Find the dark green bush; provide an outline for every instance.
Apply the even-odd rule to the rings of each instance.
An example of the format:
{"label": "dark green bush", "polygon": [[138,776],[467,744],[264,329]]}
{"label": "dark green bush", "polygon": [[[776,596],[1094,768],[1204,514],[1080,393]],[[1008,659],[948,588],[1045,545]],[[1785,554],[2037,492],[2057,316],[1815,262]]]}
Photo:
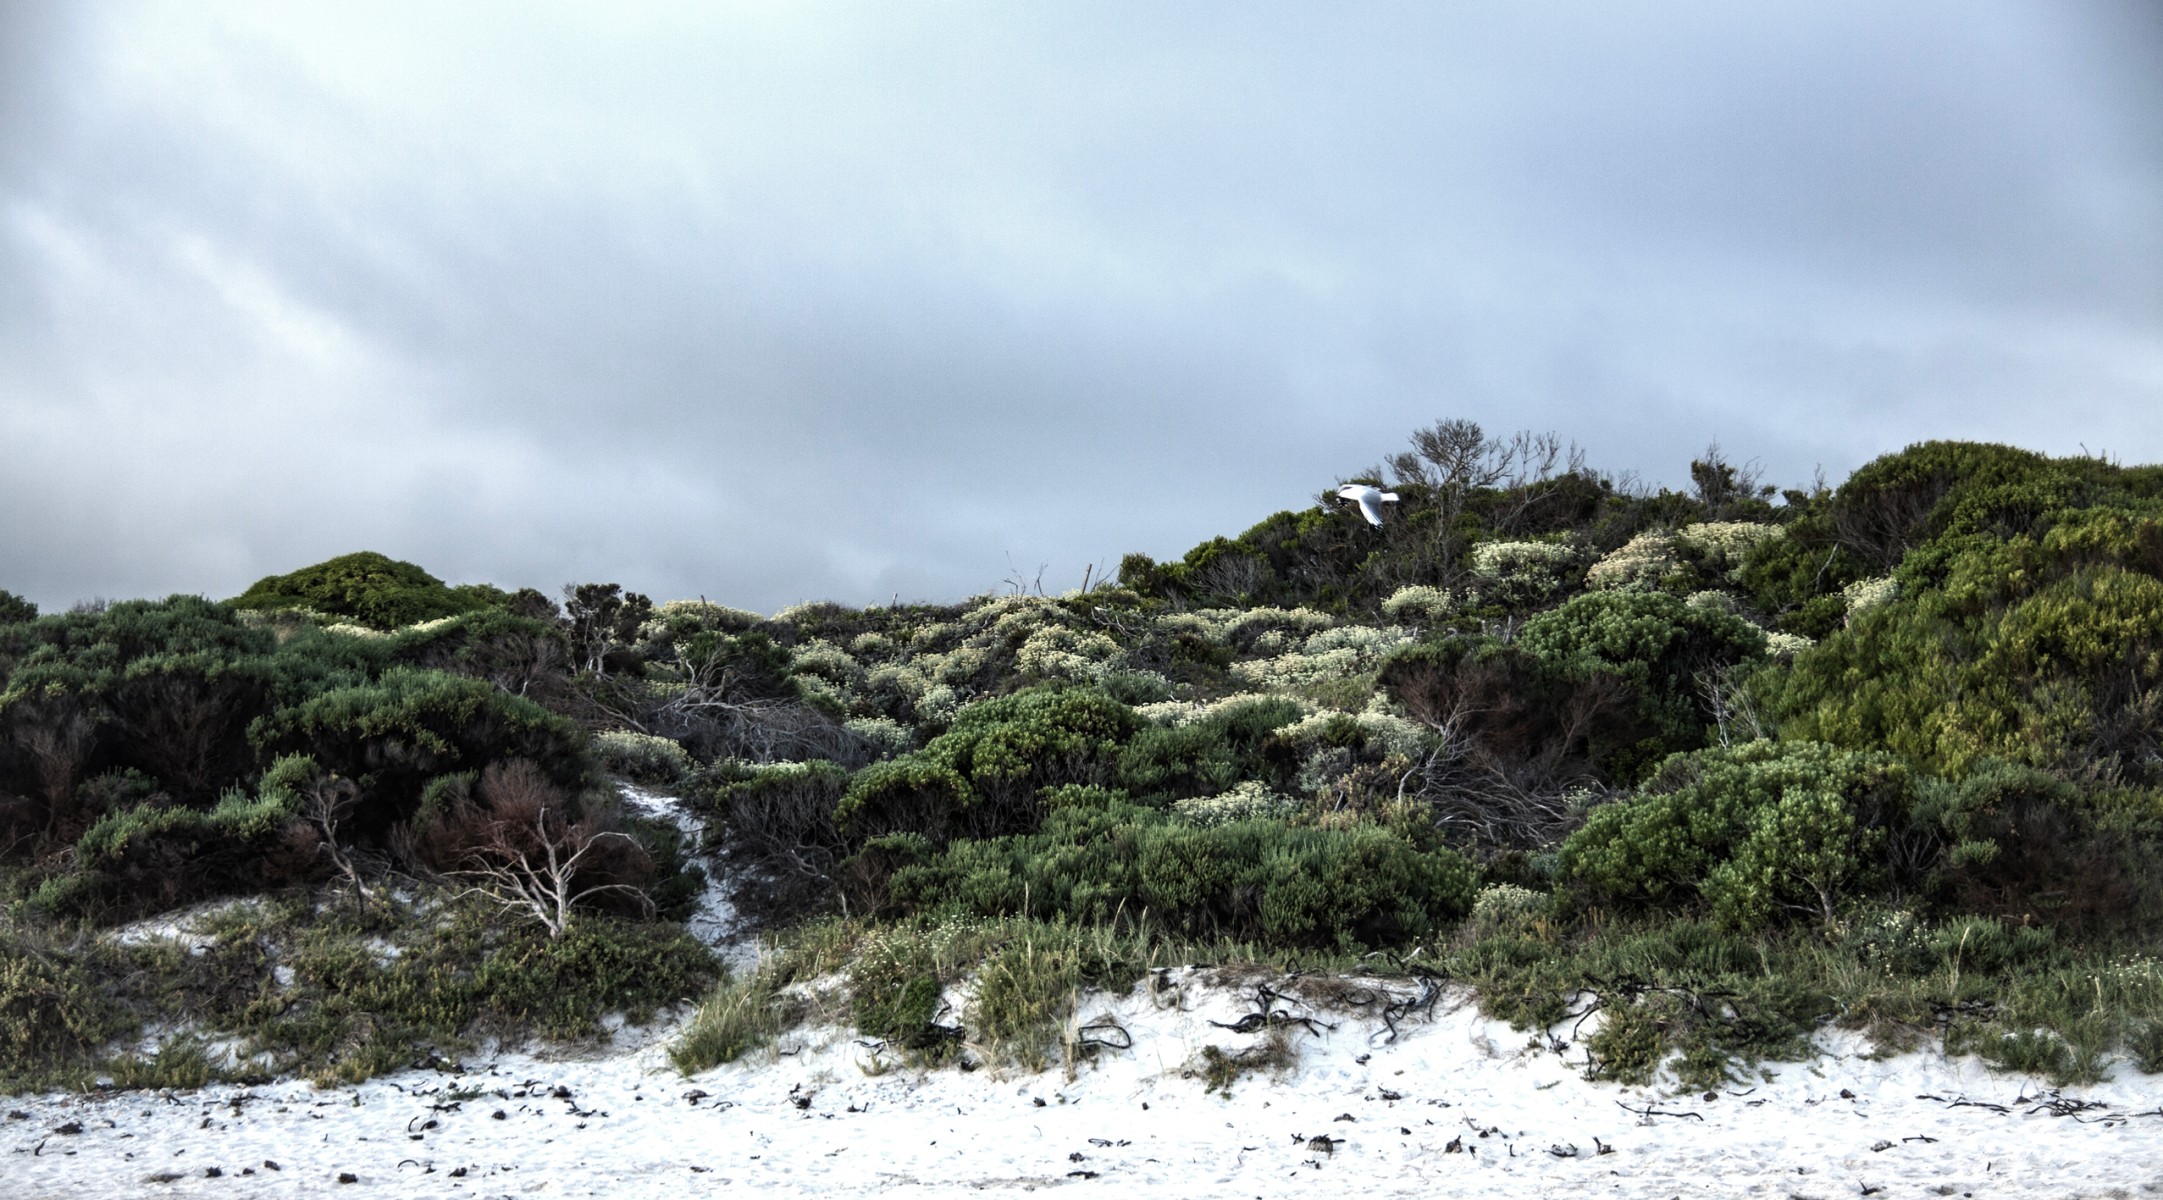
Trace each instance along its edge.
{"label": "dark green bush", "polygon": [[1707,676],[1761,656],[1765,646],[1764,632],[1730,612],[1692,606],[1673,596],[1650,592],[1612,591],[1583,594],[1527,621],[1517,643],[1558,676],[1573,681],[1613,680],[1631,691],[1637,716],[1650,734],[1628,745],[1593,743],[1594,762],[1613,778],[1633,779],[1670,753],[1703,747],[1712,718],[1705,697]]}
{"label": "dark green bush", "polygon": [[1478,874],[1468,861],[1445,849],[1423,851],[1397,833],[1370,825],[1323,829],[1258,819],[1201,828],[1103,791],[1067,793],[1035,834],[984,840],[957,840],[939,853],[922,844],[890,875],[889,900],[898,909],[984,915],[1018,915],[1092,923],[1146,919],[1194,936],[1231,936],[1275,946],[1398,945],[1427,935],[1468,911]]}
{"label": "dark green bush", "polygon": [[956,836],[996,836],[1033,829],[1044,810],[1039,791],[1062,784],[1108,783],[1115,771],[1121,746],[1140,724],[1133,711],[1096,688],[1046,686],[972,704],[961,711],[950,728],[918,751],[869,766],[859,773],[835,811],[840,828],[856,838],[906,830],[939,841]]}
{"label": "dark green bush", "polygon": [[1273,731],[1300,719],[1304,712],[1296,702],[1286,698],[1263,698],[1228,706],[1204,718],[1179,727],[1148,726],[1137,732],[1120,753],[1115,782],[1133,795],[1166,800],[1221,793],[1240,780],[1282,775],[1290,762],[1265,763],[1265,748]]}
{"label": "dark green bush", "polygon": [[453,589],[417,565],[364,551],[334,558],[281,576],[269,576],[258,581],[232,602],[236,608],[259,610],[302,609],[386,630],[492,606],[488,594],[503,595],[495,590]]}
{"label": "dark green bush", "polygon": [[1811,914],[1831,924],[1844,902],[1885,878],[1882,851],[1890,832],[1905,831],[1912,792],[1906,771],[1887,755],[1839,750],[1819,743],[1755,742],[1732,749],[1709,750],[1671,758],[1636,796],[1597,808],[1560,849],[1559,875],[1597,902],[1675,907],[1703,904],[1723,923],[1740,928],[1762,927],[1790,914]]}
{"label": "dark green bush", "polygon": [[532,762],[551,783],[575,794],[590,782],[582,735],[570,721],[522,697],[509,695],[483,681],[413,668],[392,668],[374,683],[338,688],[258,720],[249,736],[264,757],[302,752],[313,757],[325,770],[356,782],[363,798],[350,823],[354,837],[378,837],[415,813],[427,782],[438,776],[468,771],[513,758]]}
{"label": "dark green bush", "polygon": [[11,592],[0,588],[0,625],[27,623],[36,619],[39,611],[36,604]]}
{"label": "dark green bush", "polygon": [[49,877],[32,898],[36,907],[48,912],[109,920],[159,911],[204,898],[278,888],[319,875],[328,866],[317,855],[318,836],[302,816],[303,797],[292,785],[297,773],[313,774],[313,764],[304,759],[281,760],[252,793],[232,790],[209,809],[179,805],[160,794],[106,813],[80,837],[66,872]]}

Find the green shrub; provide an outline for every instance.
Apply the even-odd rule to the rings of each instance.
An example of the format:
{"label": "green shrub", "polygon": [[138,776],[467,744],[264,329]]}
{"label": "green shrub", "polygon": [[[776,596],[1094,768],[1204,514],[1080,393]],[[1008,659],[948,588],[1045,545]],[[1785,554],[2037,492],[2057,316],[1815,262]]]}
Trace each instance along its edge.
{"label": "green shrub", "polygon": [[29,623],[38,617],[38,608],[36,604],[11,592],[0,588],[0,625]]}
{"label": "green shrub", "polygon": [[681,780],[695,768],[695,764],[679,744],[669,739],[627,730],[612,730],[593,735],[592,742],[594,751],[604,770],[642,783],[671,784]]}
{"label": "green shrub", "polygon": [[1668,754],[1704,746],[1709,718],[1700,677],[1760,657],[1766,647],[1764,632],[1732,613],[1688,605],[1682,598],[1658,592],[1608,591],[1584,594],[1527,621],[1518,643],[1551,671],[1574,680],[1611,679],[1629,688],[1642,721],[1654,732],[1631,746],[1594,747],[1595,760],[1617,778],[1633,778]]}
{"label": "green shrub", "polygon": [[1560,849],[1561,875],[1599,902],[1672,906],[1703,902],[1723,923],[1742,928],[1762,927],[1789,913],[1809,913],[1831,923],[1843,901],[1884,876],[1878,852],[1889,832],[1907,822],[1910,791],[1907,774],[1889,755],[1842,751],[1819,743],[1760,743],[1674,757],[1638,795],[1597,808]]}
{"label": "green shrub", "polygon": [[485,594],[466,589],[453,589],[418,566],[366,551],[342,556],[280,576],[267,576],[232,601],[237,608],[256,610],[303,609],[385,630],[451,616],[490,606]]}
{"label": "green shrub", "polygon": [[260,754],[307,753],[327,771],[357,782],[363,799],[351,822],[354,837],[377,837],[414,814],[425,785],[436,776],[478,770],[487,764],[517,758],[533,763],[556,785],[575,793],[588,782],[581,734],[571,722],[524,698],[509,695],[483,681],[410,668],[392,668],[374,683],[338,688],[258,720],[249,733]]}
{"label": "green shrub", "polygon": [[86,1076],[104,1044],[140,1029],[140,1019],[128,1010],[110,979],[121,972],[110,952],[82,938],[71,945],[0,919],[0,1093],[52,1086],[56,1071]]}
{"label": "green shrub", "polygon": [[836,809],[837,822],[857,838],[907,830],[938,841],[955,836],[994,836],[1033,829],[1042,813],[1041,789],[1067,784],[1104,783],[1113,775],[1121,745],[1140,723],[1133,711],[1098,689],[1050,686],[976,703],[960,711],[950,728],[916,752],[872,765],[859,773]]}
{"label": "green shrub", "polygon": [[1941,774],[1959,775],[1985,757],[2140,784],[2163,783],[2163,715],[2154,702],[2163,681],[2163,514],[2091,508],[2049,513],[2014,535],[1952,532],[1910,555],[1900,573],[1900,599],[1872,608],[1795,660],[1793,669],[1756,680],[1756,690],[1785,733],[1854,747],[1883,746]]}
{"label": "green shrub", "polygon": [[1395,945],[1425,936],[1468,911],[1477,874],[1468,862],[1448,850],[1422,851],[1399,834],[1370,825],[1318,830],[1260,819],[1200,827],[1112,794],[1054,808],[1037,834],[953,842],[940,854],[918,853],[891,872],[890,901],[904,911],[937,911],[987,916],[1013,914],[1091,924],[1143,916],[1188,935],[1248,938],[1270,946]]}
{"label": "green shrub", "polygon": [[1169,799],[1222,793],[1238,782],[1262,775],[1283,775],[1285,763],[1265,764],[1264,750],[1273,732],[1302,718],[1302,706],[1288,698],[1268,697],[1231,704],[1181,727],[1150,726],[1142,729],[1121,749],[1116,775],[1116,784],[1136,796]]}

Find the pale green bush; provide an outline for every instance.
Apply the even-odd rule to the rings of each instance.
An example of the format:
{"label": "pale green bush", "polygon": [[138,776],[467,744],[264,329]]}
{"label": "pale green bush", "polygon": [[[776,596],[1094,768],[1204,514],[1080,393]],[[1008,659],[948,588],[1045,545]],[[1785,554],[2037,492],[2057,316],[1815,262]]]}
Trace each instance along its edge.
{"label": "pale green bush", "polygon": [[1580,562],[1581,554],[1577,547],[1566,543],[1543,542],[1495,541],[1474,546],[1470,555],[1470,568],[1473,574],[1501,586],[1515,601],[1537,602],[1551,596],[1561,589]]}
{"label": "pale green bush", "polygon": [[666,738],[628,730],[613,730],[596,734],[591,738],[594,751],[604,768],[612,773],[643,782],[674,782],[690,772],[696,766],[689,754],[678,743]]}
{"label": "pale green bush", "polygon": [[1842,588],[1842,594],[1847,603],[1847,618],[1851,623],[1856,615],[1891,602],[1899,597],[1898,581],[1890,576],[1855,581]]}
{"label": "pale green bush", "polygon": [[1766,635],[1766,653],[1776,659],[1786,660],[1816,645],[1814,640],[1805,636],[1785,632],[1769,631]]}
{"label": "pale green bush", "polygon": [[807,676],[819,677],[842,688],[852,687],[865,676],[863,668],[850,654],[828,641],[817,639],[798,647],[791,656],[791,671],[800,678]]}
{"label": "pale green bush", "polygon": [[1119,644],[1106,635],[1091,631],[1078,631],[1062,626],[1047,626],[1032,632],[1022,644],[1017,654],[1017,665],[1024,675],[1041,680],[1062,679],[1084,682],[1096,681],[1120,652]]}
{"label": "pale green bush", "polygon": [[1548,912],[1551,904],[1547,895],[1518,885],[1503,883],[1481,888],[1475,895],[1468,923],[1475,929],[1482,932],[1500,931],[1523,928]]}
{"label": "pale green bush", "polygon": [[844,728],[874,747],[880,757],[891,757],[913,748],[913,737],[908,728],[889,718],[883,717],[849,719],[844,722]]}
{"label": "pale green bush", "polygon": [[1298,807],[1295,800],[1272,791],[1259,781],[1245,780],[1219,795],[1183,799],[1173,803],[1173,811],[1189,823],[1205,827],[1252,819],[1281,817]]}
{"label": "pale green bush", "polygon": [[1586,582],[1590,588],[1617,590],[1656,590],[1662,580],[1675,571],[1680,564],[1674,552],[1674,535],[1661,531],[1647,531],[1634,537],[1622,547],[1600,559],[1587,571]]}
{"label": "pale green bush", "polygon": [[1398,589],[1382,604],[1382,612],[1390,620],[1403,623],[1436,622],[1448,619],[1456,609],[1458,600],[1449,590],[1426,585],[1414,585]]}
{"label": "pale green bush", "polygon": [[1784,536],[1785,528],[1776,525],[1737,521],[1696,523],[1683,527],[1676,536],[1677,543],[1696,554],[1708,573],[1716,573],[1731,581],[1738,581],[1745,558],[1757,546]]}

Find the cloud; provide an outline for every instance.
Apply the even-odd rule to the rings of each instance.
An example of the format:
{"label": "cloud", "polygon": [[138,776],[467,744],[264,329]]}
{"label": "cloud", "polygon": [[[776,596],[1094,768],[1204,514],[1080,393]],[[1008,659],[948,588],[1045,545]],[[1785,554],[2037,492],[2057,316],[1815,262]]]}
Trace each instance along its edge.
{"label": "cloud", "polygon": [[1670,479],[1712,438],[1790,482],[1929,436],[1969,436],[2163,458],[2152,413],[2163,399],[2163,92],[2136,40],[2155,20],[2141,5],[1592,5],[1556,11],[1352,8],[697,6],[146,6],[69,19],[18,4],[0,9],[7,61],[69,64],[0,79],[0,504],[0,583],[55,604],[96,593],[235,592],[257,577],[362,546],[414,559],[447,577],[547,587],[582,578],[767,608],[802,599],[953,598],[1047,564],[1052,585],[1134,549],[1165,555],[1310,498],[1441,414],[1564,432],[1603,465]]}

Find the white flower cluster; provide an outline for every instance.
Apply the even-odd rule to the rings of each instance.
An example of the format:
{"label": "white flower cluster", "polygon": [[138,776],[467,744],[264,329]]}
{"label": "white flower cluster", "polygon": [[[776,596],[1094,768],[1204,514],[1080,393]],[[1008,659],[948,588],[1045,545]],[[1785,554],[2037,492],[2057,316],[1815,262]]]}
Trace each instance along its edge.
{"label": "white flower cluster", "polygon": [[1523,599],[1536,601],[1548,597],[1560,588],[1581,559],[1581,552],[1573,545],[1557,542],[1493,541],[1474,546],[1470,555],[1470,569],[1474,575],[1503,585]]}
{"label": "white flower cluster", "polygon": [[898,722],[886,717],[851,718],[844,722],[844,728],[874,747],[881,758],[890,757],[907,751],[912,747],[913,739],[909,730]]}
{"label": "white flower cluster", "polygon": [[1767,653],[1773,658],[1785,660],[1813,647],[1816,643],[1813,639],[1802,635],[1778,631],[1767,631],[1766,636]]}
{"label": "white flower cluster", "polygon": [[390,637],[388,633],[358,624],[340,622],[323,626],[325,632],[351,637],[375,639]]}
{"label": "white flower cluster", "polygon": [[1436,622],[1447,619],[1455,609],[1457,600],[1449,590],[1426,585],[1413,585],[1397,589],[1382,605],[1382,613],[1391,620],[1403,623]]}
{"label": "white flower cluster", "polygon": [[1737,611],[1738,605],[1735,597],[1726,592],[1714,590],[1706,590],[1693,593],[1687,597],[1685,602],[1688,607],[1705,611],[1733,613]]}
{"label": "white flower cluster", "polygon": [[1674,535],[1661,531],[1648,531],[1636,535],[1628,543],[1602,558],[1587,571],[1586,582],[1588,586],[1599,589],[1632,590],[1654,590],[1664,578],[1675,570],[1679,563],[1674,552]]}
{"label": "white flower cluster", "polygon": [[1785,536],[1785,529],[1779,525],[1739,522],[1704,522],[1684,526],[1676,536],[1676,541],[1702,558],[1709,569],[1722,572],[1732,581],[1739,577],[1744,558],[1756,546]]}
{"label": "white flower cluster", "polygon": [[1498,930],[1523,927],[1548,911],[1549,901],[1542,893],[1517,885],[1504,883],[1485,886],[1476,894],[1470,915],[1471,925],[1482,930]]}
{"label": "white flower cluster", "polygon": [[1177,815],[1196,825],[1210,826],[1263,817],[1281,817],[1298,806],[1295,800],[1272,791],[1259,781],[1247,780],[1234,785],[1230,790],[1214,796],[1190,798],[1175,801],[1172,808]]}
{"label": "white flower cluster", "polygon": [[612,730],[595,734],[592,739],[593,748],[606,768],[617,773],[641,777],[678,777],[691,771],[695,765],[689,755],[678,743],[666,738],[629,730]]}
{"label": "white flower cluster", "polygon": [[1847,602],[1847,618],[1850,623],[1857,614],[1883,605],[1897,599],[1899,593],[1897,580],[1890,576],[1886,576],[1853,582],[1844,587],[1842,593]]}
{"label": "white flower cluster", "polygon": [[659,605],[637,631],[641,641],[653,641],[686,638],[695,633],[707,631],[733,632],[751,628],[763,622],[764,618],[756,613],[703,600],[672,600]]}
{"label": "white flower cluster", "polygon": [[1277,654],[1286,652],[1299,645],[1309,636],[1332,628],[1336,621],[1327,615],[1304,607],[1292,609],[1262,607],[1236,614],[1224,623],[1217,643],[1250,647],[1250,653]]}
{"label": "white flower cluster", "polygon": [[1428,731],[1415,722],[1387,711],[1375,703],[1364,711],[1354,714],[1331,710],[1318,710],[1299,721],[1278,730],[1276,736],[1294,747],[1311,748],[1322,744],[1333,723],[1350,718],[1369,739],[1380,744],[1388,754],[1412,758],[1423,752]]}
{"label": "white flower cluster", "polygon": [[1156,724],[1177,728],[1214,716],[1228,709],[1263,699],[1288,699],[1310,714],[1319,710],[1313,703],[1297,696],[1273,696],[1257,692],[1240,692],[1214,701],[1204,702],[1173,700],[1140,705],[1133,710],[1144,719]]}
{"label": "white flower cluster", "polygon": [[1229,669],[1234,676],[1247,684],[1269,690],[1303,687],[1349,677],[1373,668],[1384,654],[1413,640],[1406,629],[1362,626],[1346,626],[1314,634],[1298,649],[1263,659],[1235,662]]}
{"label": "white flower cluster", "polygon": [[1122,651],[1111,637],[1095,631],[1078,631],[1064,626],[1052,625],[1040,628],[1029,634],[1018,651],[1017,664],[1024,674],[1037,679],[1064,679],[1085,682],[1098,680]]}

